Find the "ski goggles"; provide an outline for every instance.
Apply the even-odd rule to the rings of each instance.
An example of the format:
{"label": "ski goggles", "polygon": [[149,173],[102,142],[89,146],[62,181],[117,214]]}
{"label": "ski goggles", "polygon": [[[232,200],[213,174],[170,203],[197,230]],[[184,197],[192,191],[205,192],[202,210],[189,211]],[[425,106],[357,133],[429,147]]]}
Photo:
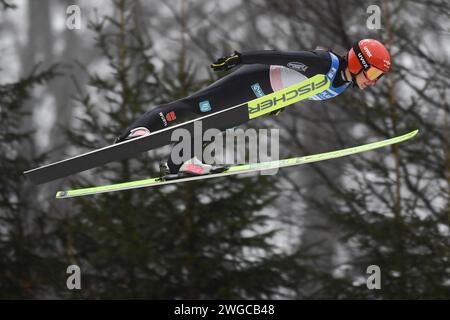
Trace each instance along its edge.
{"label": "ski goggles", "polygon": [[370,82],[375,82],[379,79],[384,75],[384,72],[373,66],[371,66],[367,69],[363,70],[363,73],[367,80],[372,81]]}

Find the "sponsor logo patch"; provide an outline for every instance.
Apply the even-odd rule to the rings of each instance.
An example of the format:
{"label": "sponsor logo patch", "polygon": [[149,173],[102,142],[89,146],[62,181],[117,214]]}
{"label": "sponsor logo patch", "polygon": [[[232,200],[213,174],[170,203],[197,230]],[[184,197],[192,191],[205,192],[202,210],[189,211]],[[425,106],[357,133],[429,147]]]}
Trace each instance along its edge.
{"label": "sponsor logo patch", "polygon": [[259,84],[260,83],[256,83],[252,85],[251,86],[251,87],[253,91],[257,97],[261,97],[265,95]]}
{"label": "sponsor logo patch", "polygon": [[287,67],[298,71],[305,72],[308,68],[309,67],[300,62],[289,62],[287,65]]}
{"label": "sponsor logo patch", "polygon": [[365,47],[363,48],[366,53],[367,54],[369,58],[373,56],[372,55],[370,51],[367,46],[363,46]]}
{"label": "sponsor logo patch", "polygon": [[367,69],[369,67],[366,61],[361,52],[359,52],[358,55],[358,57],[364,68],[365,69]]}
{"label": "sponsor logo patch", "polygon": [[328,80],[326,77],[321,81],[309,83],[294,89],[284,92],[276,97],[271,97],[264,99],[258,99],[257,103],[253,104],[249,104],[249,114],[253,114],[267,109],[275,107],[278,105],[287,103],[291,100],[296,99],[300,96],[308,94],[310,92],[320,88],[328,84]]}
{"label": "sponsor logo patch", "polygon": [[159,112],[159,115],[163,123],[164,127],[167,127],[168,124],[167,121],[162,112]]}
{"label": "sponsor logo patch", "polygon": [[337,70],[335,67],[332,67],[328,74],[329,78],[333,78],[334,77]]}
{"label": "sponsor logo patch", "polygon": [[201,112],[206,112],[211,111],[211,106],[209,101],[207,100],[199,102],[199,107]]}

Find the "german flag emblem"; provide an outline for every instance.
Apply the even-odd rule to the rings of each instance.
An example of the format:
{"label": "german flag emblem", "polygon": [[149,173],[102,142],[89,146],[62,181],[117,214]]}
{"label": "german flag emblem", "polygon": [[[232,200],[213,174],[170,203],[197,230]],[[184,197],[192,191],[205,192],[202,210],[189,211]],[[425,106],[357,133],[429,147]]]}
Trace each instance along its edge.
{"label": "german flag emblem", "polygon": [[174,112],[175,111],[172,111],[168,113],[167,112],[166,117],[167,121],[170,122],[174,120],[176,120],[176,116]]}

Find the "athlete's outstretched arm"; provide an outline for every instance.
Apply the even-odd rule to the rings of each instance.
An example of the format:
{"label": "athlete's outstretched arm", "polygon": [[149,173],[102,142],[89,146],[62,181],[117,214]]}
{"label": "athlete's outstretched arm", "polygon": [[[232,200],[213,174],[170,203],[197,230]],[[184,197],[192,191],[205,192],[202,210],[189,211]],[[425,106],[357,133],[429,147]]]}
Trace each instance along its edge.
{"label": "athlete's outstretched arm", "polygon": [[228,70],[240,64],[254,64],[277,65],[283,66],[297,70],[301,72],[305,72],[309,68],[317,72],[328,69],[331,62],[328,54],[324,50],[314,51],[299,51],[293,52],[289,51],[269,50],[262,50],[260,51],[252,51],[240,53],[235,51],[233,55],[221,58],[210,66],[215,70]]}
{"label": "athlete's outstretched arm", "polygon": [[312,51],[301,51],[293,52],[289,51],[269,50],[264,50],[262,51],[253,51],[241,53],[241,64],[256,64],[275,65],[279,65],[287,67],[291,67],[293,62],[302,63],[306,66],[310,66],[319,65],[323,63],[324,56]]}

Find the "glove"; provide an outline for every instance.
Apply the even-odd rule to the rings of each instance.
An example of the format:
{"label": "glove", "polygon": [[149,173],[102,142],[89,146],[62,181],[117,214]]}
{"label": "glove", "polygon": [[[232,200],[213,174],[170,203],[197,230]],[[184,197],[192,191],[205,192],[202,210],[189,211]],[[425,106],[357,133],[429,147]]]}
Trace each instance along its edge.
{"label": "glove", "polygon": [[240,64],[242,60],[241,59],[241,54],[234,50],[234,54],[229,56],[224,57],[217,59],[217,61],[212,64],[211,63],[211,67],[214,71],[225,70],[225,71],[231,69],[236,66]]}

